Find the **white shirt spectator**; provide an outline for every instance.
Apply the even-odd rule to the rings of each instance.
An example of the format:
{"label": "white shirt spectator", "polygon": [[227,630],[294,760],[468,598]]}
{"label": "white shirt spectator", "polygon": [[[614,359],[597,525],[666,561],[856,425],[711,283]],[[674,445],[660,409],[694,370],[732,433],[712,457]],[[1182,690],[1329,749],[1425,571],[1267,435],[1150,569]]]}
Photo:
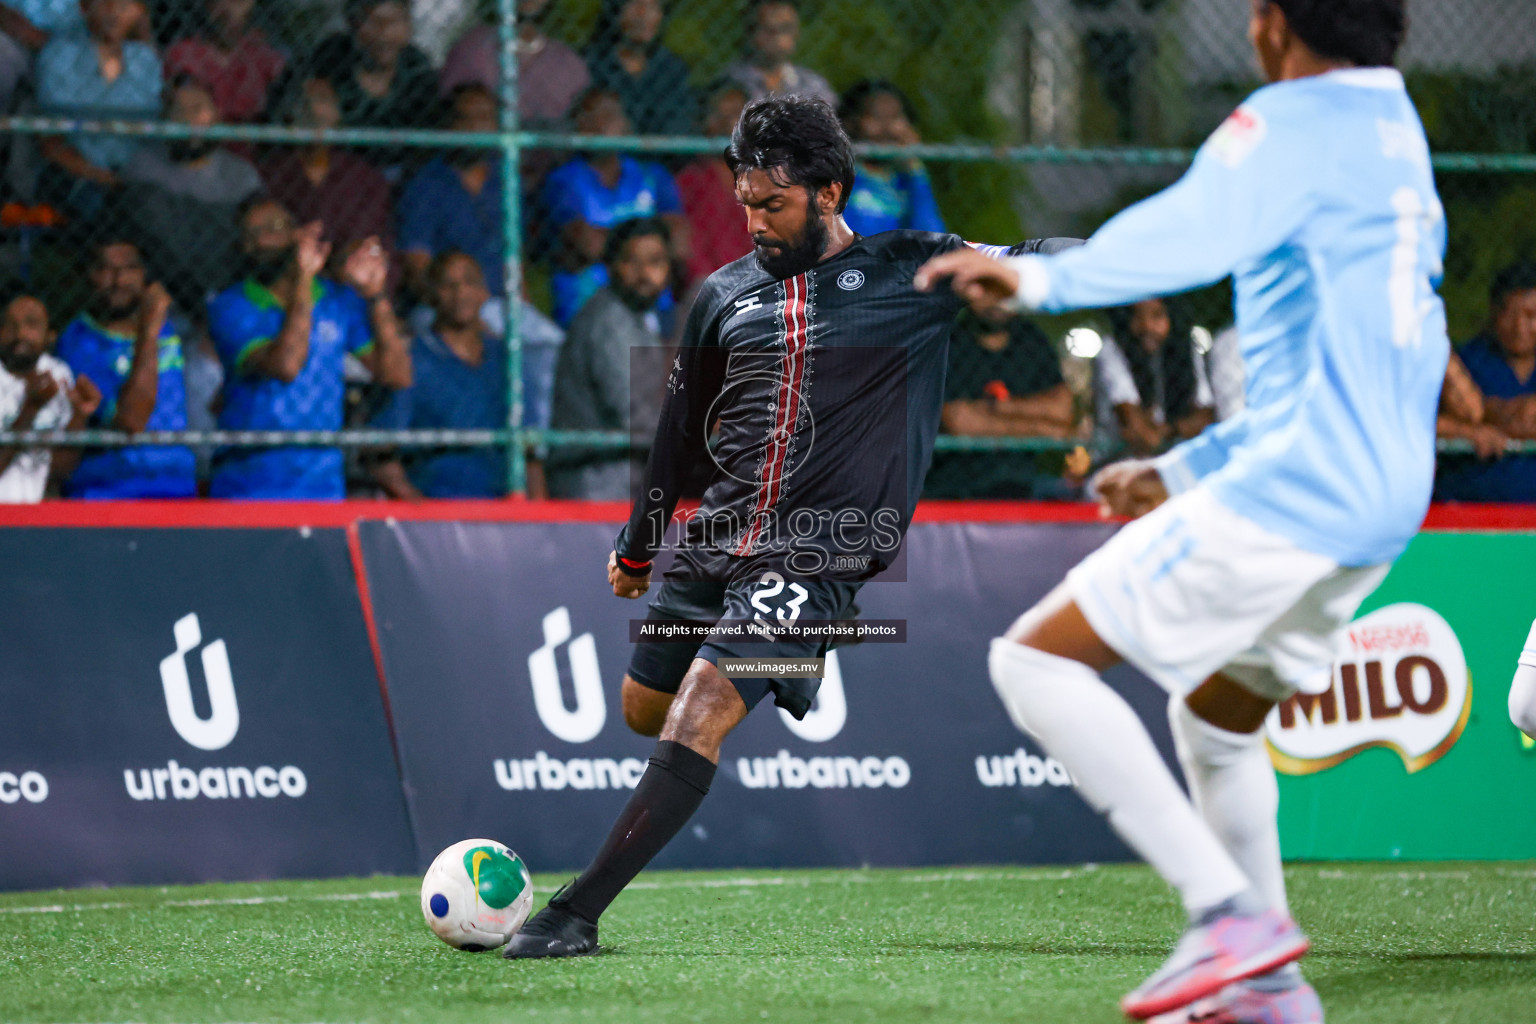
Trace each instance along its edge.
{"label": "white shirt spectator", "polygon": [[[1151,403],[1144,402],[1136,386],[1127,357],[1114,338],[1105,335],[1102,349],[1094,362],[1096,426],[1102,439],[1115,442],[1121,438],[1121,429],[1115,407],[1128,404],[1142,406],[1155,424],[1166,423],[1162,393],[1164,384],[1159,373],[1157,382],[1158,400]],[[1192,352],[1195,381],[1195,393],[1191,407],[1212,408],[1215,401],[1204,363],[1198,352]],[[1185,338],[1182,343],[1193,347],[1192,340]],[[1179,343],[1170,338],[1168,344]],[[1160,361],[1154,361],[1154,365],[1161,366]]]}
{"label": "white shirt spectator", "polygon": [[[52,449],[38,448],[20,451],[0,478],[0,504],[29,504],[41,501],[45,492],[52,459]],[[37,367],[57,378],[60,386],[58,392],[35,418],[32,429],[39,430],[61,429],[69,423],[74,413],[67,394],[74,384],[73,375],[67,365],[49,354],[42,354]],[[0,365],[0,427],[10,429],[21,410],[26,390],[25,380]]]}

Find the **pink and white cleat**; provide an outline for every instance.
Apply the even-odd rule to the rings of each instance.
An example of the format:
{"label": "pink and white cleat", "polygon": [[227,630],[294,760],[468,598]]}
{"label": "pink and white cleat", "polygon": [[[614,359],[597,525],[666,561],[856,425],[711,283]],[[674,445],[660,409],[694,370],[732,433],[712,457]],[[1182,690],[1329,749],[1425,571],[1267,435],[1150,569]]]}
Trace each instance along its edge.
{"label": "pink and white cleat", "polygon": [[1217,993],[1233,983],[1269,972],[1300,958],[1308,950],[1309,942],[1290,917],[1271,908],[1254,915],[1221,917],[1207,925],[1194,926],[1187,930],[1164,966],[1120,1002],[1123,1010],[1132,1020],[1144,1020],[1188,1006]]}
{"label": "pink and white cleat", "polygon": [[1150,1018],[1148,1024],[1324,1024],[1323,1010],[1316,992],[1309,984],[1303,982],[1293,988],[1277,992],[1260,992],[1244,983],[1232,984],[1215,995],[1198,1001],[1186,1007]]}

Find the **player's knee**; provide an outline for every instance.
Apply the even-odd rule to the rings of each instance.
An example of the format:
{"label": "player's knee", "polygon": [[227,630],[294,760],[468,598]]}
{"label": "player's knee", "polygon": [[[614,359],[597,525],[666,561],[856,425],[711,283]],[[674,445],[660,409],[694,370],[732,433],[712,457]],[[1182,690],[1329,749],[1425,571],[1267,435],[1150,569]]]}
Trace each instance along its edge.
{"label": "player's knee", "polygon": [[1528,736],[1536,738],[1536,666],[1520,665],[1516,672],[1509,696],[1509,713],[1512,722]]}
{"label": "player's knee", "polygon": [[660,734],[673,700],[673,695],[649,688],[626,675],[621,686],[621,701],[625,722],[631,730],[642,736],[654,737]]}
{"label": "player's knee", "polygon": [[1169,722],[1179,756],[1186,764],[1209,768],[1218,768],[1238,764],[1256,756],[1267,756],[1263,751],[1264,738],[1262,731],[1247,733],[1231,731],[1208,721],[1195,713],[1185,697],[1174,697],[1169,704]]}
{"label": "player's knee", "polygon": [[1005,637],[992,640],[988,662],[991,681],[1015,725],[1022,730],[1039,735],[1039,717],[1049,714],[1048,705],[1063,699],[1070,700],[1074,684],[1099,682],[1097,674],[1084,663],[1021,644]]}
{"label": "player's knee", "polygon": [[745,716],[748,710],[740,694],[729,680],[711,663],[697,658],[685,678],[668,713],[661,734],[662,739],[680,743],[706,756],[717,757],[719,748],[725,737]]}

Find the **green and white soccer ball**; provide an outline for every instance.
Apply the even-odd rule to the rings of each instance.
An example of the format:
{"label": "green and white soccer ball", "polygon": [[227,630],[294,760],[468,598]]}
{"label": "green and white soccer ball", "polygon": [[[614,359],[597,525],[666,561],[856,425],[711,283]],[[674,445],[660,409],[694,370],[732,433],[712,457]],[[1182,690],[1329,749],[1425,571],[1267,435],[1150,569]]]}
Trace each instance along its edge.
{"label": "green and white soccer ball", "polygon": [[441,852],[426,872],[421,889],[421,907],[428,926],[440,939],[457,949],[474,953],[497,948],[507,943],[528,918],[533,903],[533,887],[528,870],[518,855],[501,843],[486,838],[460,841]]}

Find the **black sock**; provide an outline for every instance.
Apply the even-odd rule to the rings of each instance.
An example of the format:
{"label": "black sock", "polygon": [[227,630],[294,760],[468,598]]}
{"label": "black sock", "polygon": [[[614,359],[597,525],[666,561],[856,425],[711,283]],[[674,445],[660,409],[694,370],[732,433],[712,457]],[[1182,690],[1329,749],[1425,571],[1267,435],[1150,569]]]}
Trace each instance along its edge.
{"label": "black sock", "polygon": [[717,766],[699,753],[677,742],[659,741],[649,762],[648,768],[615,823],[610,834],[588,868],[562,893],[561,902],[568,908],[594,924],[617,895],[664,848],[694,814],[707,793]]}

